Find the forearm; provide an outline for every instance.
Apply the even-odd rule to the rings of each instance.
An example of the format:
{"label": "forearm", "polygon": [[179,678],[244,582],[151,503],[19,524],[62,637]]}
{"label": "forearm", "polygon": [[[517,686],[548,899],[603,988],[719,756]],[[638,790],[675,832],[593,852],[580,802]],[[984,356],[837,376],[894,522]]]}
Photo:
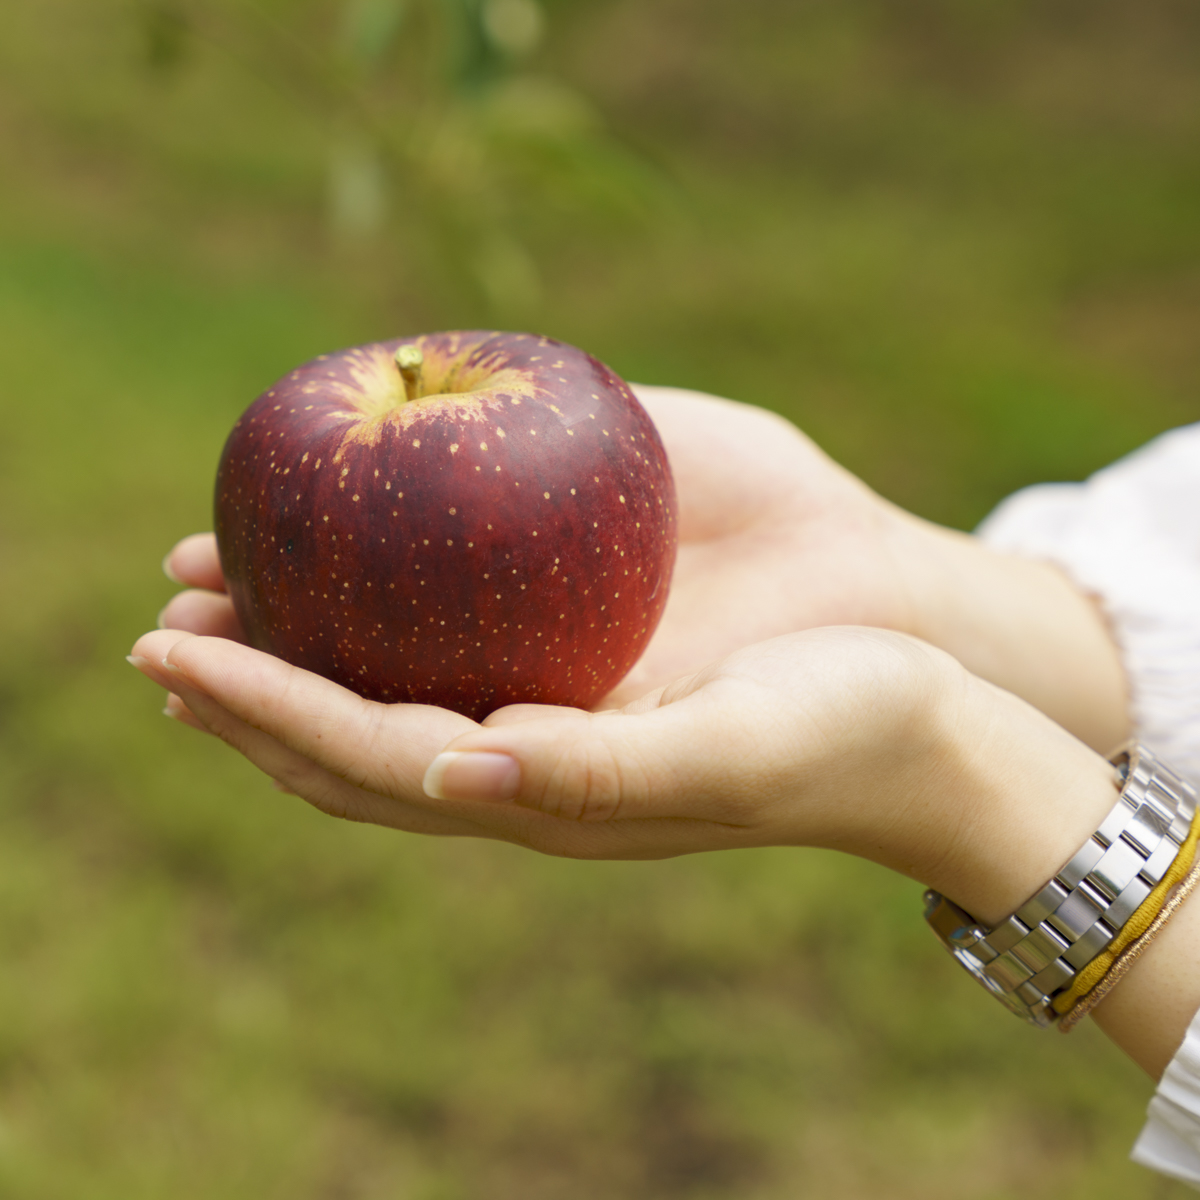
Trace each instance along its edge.
{"label": "forearm", "polygon": [[910,597],[911,625],[905,630],[951,653],[973,673],[1021,697],[1096,750],[1106,754],[1130,736],[1127,683],[1118,649],[1099,605],[1052,564],[993,551],[975,538],[898,512],[895,522],[894,544]]}

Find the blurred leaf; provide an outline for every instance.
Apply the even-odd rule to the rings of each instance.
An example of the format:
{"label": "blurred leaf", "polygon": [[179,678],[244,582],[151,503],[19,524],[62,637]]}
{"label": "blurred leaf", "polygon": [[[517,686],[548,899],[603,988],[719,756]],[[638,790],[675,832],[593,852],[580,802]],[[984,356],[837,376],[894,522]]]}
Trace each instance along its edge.
{"label": "blurred leaf", "polygon": [[536,0],[484,0],[481,14],[483,27],[488,37],[497,48],[515,57],[524,57],[533,52],[541,42],[544,32],[544,17],[541,7]]}
{"label": "blurred leaf", "polygon": [[334,142],[331,153],[329,210],[331,223],[335,236],[350,241],[368,239],[378,234],[384,226],[387,204],[384,166],[377,146],[355,129]]}
{"label": "blurred leaf", "polygon": [[347,0],[342,16],[340,41],[343,54],[352,62],[361,66],[376,67],[391,47],[404,22],[408,6],[407,0]]}
{"label": "blurred leaf", "polygon": [[661,210],[671,197],[668,182],[643,159],[609,134],[594,107],[580,93],[546,77],[519,75],[492,89],[480,111],[481,125],[496,165],[514,182],[582,212],[594,211],[644,219]]}
{"label": "blurred leaf", "polygon": [[520,243],[498,231],[491,231],[477,250],[476,275],[493,309],[500,315],[513,319],[525,316],[535,309],[541,297],[540,279],[533,259]]}
{"label": "blurred leaf", "polygon": [[449,59],[449,79],[455,89],[470,94],[492,82],[507,69],[506,57],[489,35],[484,22],[484,0],[439,0],[451,48]]}
{"label": "blurred leaf", "polygon": [[146,62],[154,70],[166,73],[178,68],[187,56],[191,31],[190,23],[181,5],[173,0],[144,0],[141,17]]}
{"label": "blurred leaf", "polygon": [[603,127],[597,111],[578,92],[548,78],[520,74],[491,89],[484,106],[484,121],[497,133],[531,141],[553,142],[560,145],[597,135]]}

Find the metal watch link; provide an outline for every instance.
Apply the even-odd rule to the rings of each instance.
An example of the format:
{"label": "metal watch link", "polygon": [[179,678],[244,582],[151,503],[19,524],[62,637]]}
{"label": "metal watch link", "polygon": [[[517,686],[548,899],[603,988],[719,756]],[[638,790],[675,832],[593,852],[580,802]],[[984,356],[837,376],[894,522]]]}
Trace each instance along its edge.
{"label": "metal watch link", "polygon": [[925,892],[926,920],[953,956],[1010,1010],[1036,1026],[1049,1027],[1058,1018],[1051,1005],[1054,996],[1071,985],[1077,973],[1103,952],[1168,871],[1187,837],[1196,809],[1196,791],[1140,745],[1132,742],[1112,756],[1119,798],[1098,829],[1052,880],[1003,921],[989,930],[935,890]]}

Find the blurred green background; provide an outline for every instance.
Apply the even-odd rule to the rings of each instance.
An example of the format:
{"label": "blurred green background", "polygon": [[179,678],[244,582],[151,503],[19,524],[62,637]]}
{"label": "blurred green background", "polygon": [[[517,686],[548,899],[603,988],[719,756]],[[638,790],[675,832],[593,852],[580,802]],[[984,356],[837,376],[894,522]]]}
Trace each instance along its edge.
{"label": "blurred green background", "polygon": [[959,976],[922,926],[917,886],[830,854],[766,850],[635,865],[562,863],[498,845],[428,841],[331,822],[283,795],[222,747],[157,717],[160,699],[121,659],[172,592],[157,563],[176,537],[207,526],[214,463],[233,419],[259,390],[312,354],[377,337],[478,324],[533,328],[584,346],[631,379],[704,388],[782,411],[893,500],[966,528],[1015,487],[1046,478],[1079,478],[1163,429],[1200,416],[1200,9],[1181,1],[977,0],[408,0],[14,0],[0,26],[0,955],[0,1195],[24,1198],[376,1200],[910,1198],[950,1200],[1158,1198],[1189,1193],[1125,1162],[1151,1087],[1089,1028],[1067,1039],[1026,1030]]}

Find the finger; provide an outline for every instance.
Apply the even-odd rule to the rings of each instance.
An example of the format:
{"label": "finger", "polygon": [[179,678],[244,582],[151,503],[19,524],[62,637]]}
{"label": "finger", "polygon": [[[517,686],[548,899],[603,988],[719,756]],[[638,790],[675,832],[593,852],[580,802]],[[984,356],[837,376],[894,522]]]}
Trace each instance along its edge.
{"label": "finger", "polygon": [[[211,699],[180,684],[187,701],[204,719],[191,718],[196,725],[220,737],[269,775],[276,790],[299,797],[329,816],[426,835],[478,837],[509,842],[552,855],[590,859],[653,859],[676,853],[714,848],[713,838],[700,821],[633,821],[600,827],[559,820],[526,807],[497,805],[476,801],[432,803],[422,795],[415,804],[393,796],[383,796],[355,786],[238,719]],[[174,695],[169,699],[189,711],[182,698]]]}
{"label": "finger", "polygon": [[493,727],[552,717],[556,717],[565,720],[586,718],[587,714],[585,710],[549,705],[525,703],[510,705],[494,711],[483,719],[482,724],[487,727]]}
{"label": "finger", "polygon": [[680,542],[707,541],[734,536],[781,509],[801,485],[805,468],[820,468],[821,452],[793,425],[780,416],[759,407],[685,389],[634,384],[635,394],[650,414],[668,452],[678,500]]}
{"label": "finger", "polygon": [[158,628],[180,630],[203,636],[219,637],[243,643],[247,640],[229,597],[221,593],[193,589],[178,594],[167,604],[158,617]]}
{"label": "finger", "polygon": [[[689,818],[635,820],[598,825],[564,820],[518,805],[500,805],[471,799],[434,801],[420,794],[414,804],[401,797],[386,797],[357,787],[241,719],[162,665],[163,650],[178,658],[180,643],[206,640],[166,631],[145,635],[135,646],[134,664],[162,686],[176,687],[181,694],[167,699],[172,711],[187,711],[196,724],[221,737],[271,776],[277,789],[297,795],[329,815],[421,833],[502,839],[552,855],[592,859],[650,859],[718,846],[705,822]],[[412,710],[421,706],[393,706]]]}
{"label": "finger", "polygon": [[[467,816],[438,811],[427,804],[410,804],[399,798],[381,795],[357,786],[327,770],[225,709],[220,703],[177,677],[174,682],[180,694],[172,699],[192,715],[192,719],[239,751],[285,790],[299,796],[327,814],[342,819],[379,824],[411,832],[447,836],[506,836],[501,828],[484,827]],[[522,822],[511,819],[490,824],[515,830]],[[143,638],[137,647],[143,650],[155,648]]]}
{"label": "finger", "polygon": [[[422,833],[499,838],[534,846],[537,825],[548,822],[540,814],[514,809],[498,814],[485,805],[457,804],[432,805],[419,786],[428,763],[450,736],[476,726],[465,717],[422,705],[373,705],[327,681],[242,646],[174,631],[157,631],[139,638],[130,659],[141,672],[178,695],[178,702],[208,731],[218,735],[281,785],[330,815]],[[393,724],[398,735],[386,769],[389,787],[364,788],[363,782],[379,783],[377,765],[369,762],[346,709],[355,715],[389,711],[409,720]],[[297,735],[289,722],[298,708],[311,728],[301,741],[318,749],[320,761],[288,744],[285,737]],[[182,660],[205,687],[186,677],[174,660]],[[350,725],[352,738],[336,745],[338,731]],[[223,695],[234,696],[239,712],[220,702]],[[310,722],[313,705],[328,720]],[[270,726],[283,728],[285,738],[277,738]],[[231,656],[218,653],[223,646],[237,652]],[[474,808],[484,821],[472,819]]]}
{"label": "finger", "polygon": [[[228,681],[247,660],[269,680],[273,668],[301,676],[309,675],[245,647],[173,631],[158,631],[143,636],[134,647],[134,665],[161,685],[175,690],[197,719],[285,787],[330,815],[424,833],[503,839],[550,854],[586,858],[650,858],[712,846],[700,822],[682,821],[683,828],[666,838],[656,821],[632,822],[627,826],[585,828],[524,806],[494,804],[469,798],[432,801],[419,787],[428,765],[451,737],[479,726],[456,714],[417,705],[371,706],[327,681],[318,680],[332,713],[341,692],[358,706],[389,711],[409,740],[397,750],[406,757],[400,770],[393,761],[387,773],[394,787],[388,796],[358,785],[360,780],[379,775],[379,767],[366,759],[348,763],[358,753],[330,734],[344,718],[331,719],[316,735],[319,762],[273,736],[273,726],[283,723],[287,736],[297,737],[285,719],[290,708],[300,708],[302,721],[310,719],[301,685],[289,695],[267,696],[257,711],[252,699],[270,686]],[[244,712],[228,709],[215,698],[228,691]],[[326,762],[336,762],[338,770],[327,769]]]}
{"label": "finger", "polygon": [[730,681],[713,679],[676,702],[637,711],[617,711],[591,714],[574,711],[490,725],[454,740],[432,764],[422,784],[432,797],[509,802],[576,823],[687,819],[748,828],[755,824],[764,807],[747,799],[760,800],[764,783],[757,750],[764,740],[766,721],[754,709],[751,692]]}
{"label": "finger", "polygon": [[[211,698],[240,721],[259,730],[333,774],[372,791],[409,798],[423,798],[420,782],[430,760],[454,737],[479,727],[467,718],[444,709],[422,705],[387,705],[367,701],[330,681],[274,657],[222,639],[163,630],[143,636],[133,650],[154,665],[171,690],[186,696],[179,685],[184,683]],[[207,723],[207,717],[189,702],[189,707]]]}
{"label": "finger", "polygon": [[164,559],[163,566],[164,573],[174,582],[216,592],[225,592],[225,584],[220,565],[215,536],[211,533],[198,533],[185,538],[176,544]]}
{"label": "finger", "polygon": [[180,697],[172,693],[168,695],[166,704],[163,710],[163,714],[172,720],[206,734],[211,734],[210,730],[190,711]]}
{"label": "finger", "polygon": [[357,786],[327,770],[260,730],[234,716],[209,697],[182,684],[182,696],[210,730],[246,757],[272,779],[277,789],[296,795],[326,814],[340,819],[380,825],[415,833],[445,836],[503,836],[466,817],[436,810],[427,804],[414,804],[394,796],[382,795]]}

